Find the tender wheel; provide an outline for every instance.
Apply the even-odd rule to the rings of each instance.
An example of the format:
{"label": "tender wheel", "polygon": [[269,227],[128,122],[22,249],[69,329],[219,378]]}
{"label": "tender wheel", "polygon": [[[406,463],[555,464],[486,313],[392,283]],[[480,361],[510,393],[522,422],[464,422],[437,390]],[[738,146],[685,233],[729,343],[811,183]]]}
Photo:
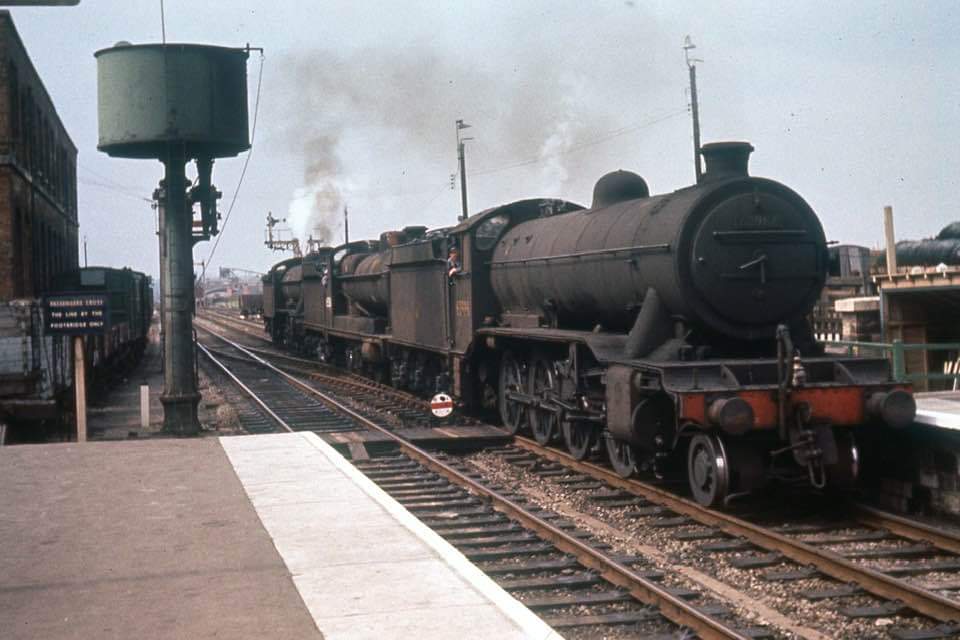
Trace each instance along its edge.
{"label": "tender wheel", "polygon": [[826,467],[828,486],[835,489],[848,489],[855,487],[859,474],[859,451],[852,433],[848,430],[842,430],[836,429],[834,433],[837,450],[837,462]]}
{"label": "tender wheel", "polygon": [[[539,358],[534,361],[530,376],[530,382],[529,389],[530,395],[542,401],[547,400],[559,394],[559,378],[556,374],[553,361]],[[528,409],[528,422],[535,439],[540,445],[547,445],[555,438],[559,431],[559,414],[542,408]]]}
{"label": "tender wheel", "polygon": [[706,434],[697,434],[691,440],[688,451],[688,478],[691,491],[697,502],[704,506],[712,507],[723,504],[728,494],[729,488],[729,463],[721,441],[717,436]]}
{"label": "tender wheel", "polygon": [[597,438],[597,428],[581,422],[571,421],[563,421],[562,430],[564,441],[569,452],[576,460],[582,460],[587,457],[596,444]]}
{"label": "tender wheel", "polygon": [[635,457],[632,446],[628,443],[617,440],[608,433],[605,438],[608,457],[611,464],[616,473],[622,477],[626,478],[635,474],[637,469]]}
{"label": "tender wheel", "polygon": [[525,405],[515,400],[511,400],[508,396],[511,392],[524,393],[526,388],[524,369],[519,361],[509,351],[502,356],[498,386],[498,406],[501,419],[504,427],[511,435],[515,435],[519,432],[525,421],[527,410]]}

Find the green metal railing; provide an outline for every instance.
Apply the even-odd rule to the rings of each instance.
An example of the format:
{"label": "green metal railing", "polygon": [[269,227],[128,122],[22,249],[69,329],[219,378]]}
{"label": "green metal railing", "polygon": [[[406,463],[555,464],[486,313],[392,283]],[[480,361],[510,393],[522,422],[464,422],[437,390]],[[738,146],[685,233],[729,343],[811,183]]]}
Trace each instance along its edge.
{"label": "green metal railing", "polygon": [[955,380],[960,379],[960,373],[906,373],[905,352],[910,351],[955,351],[960,353],[960,343],[904,343],[900,340],[895,340],[891,343],[881,343],[838,340],[840,341],[823,341],[824,346],[833,346],[845,348],[848,355],[854,355],[854,350],[868,350],[881,352],[891,360],[894,378],[899,381],[942,380]]}

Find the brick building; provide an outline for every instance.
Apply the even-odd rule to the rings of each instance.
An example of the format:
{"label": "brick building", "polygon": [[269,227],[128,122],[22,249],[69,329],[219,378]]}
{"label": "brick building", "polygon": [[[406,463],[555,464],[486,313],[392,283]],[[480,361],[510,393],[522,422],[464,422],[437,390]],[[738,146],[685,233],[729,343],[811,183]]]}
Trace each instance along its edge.
{"label": "brick building", "polygon": [[[76,162],[77,150],[60,121],[52,101],[32,63],[8,11],[0,10],[0,446],[10,431],[24,425],[57,425],[62,419],[63,400],[72,385],[72,369],[68,338],[44,335],[42,307],[38,300],[58,274],[78,268],[78,234]],[[28,437],[36,437],[34,429]]]}
{"label": "brick building", "polygon": [[0,301],[36,297],[48,289],[55,275],[78,267],[78,232],[76,163],[77,149],[67,133],[14,25],[9,11],[0,10]]}

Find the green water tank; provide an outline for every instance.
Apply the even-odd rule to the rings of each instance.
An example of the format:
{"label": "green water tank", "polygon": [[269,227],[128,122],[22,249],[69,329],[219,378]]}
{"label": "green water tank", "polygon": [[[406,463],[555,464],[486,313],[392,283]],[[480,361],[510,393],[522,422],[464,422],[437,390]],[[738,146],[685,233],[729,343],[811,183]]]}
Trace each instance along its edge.
{"label": "green water tank", "polygon": [[99,149],[111,156],[130,158],[164,158],[172,145],[183,145],[187,157],[230,157],[249,149],[246,63],[249,52],[244,49],[192,44],[137,44],[119,43],[113,47],[97,51]]}

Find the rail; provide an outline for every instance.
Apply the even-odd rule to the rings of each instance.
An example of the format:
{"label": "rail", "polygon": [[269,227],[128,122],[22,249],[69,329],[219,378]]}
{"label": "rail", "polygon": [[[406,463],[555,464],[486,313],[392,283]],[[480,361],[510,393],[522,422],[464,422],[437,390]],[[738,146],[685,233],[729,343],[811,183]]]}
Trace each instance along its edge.
{"label": "rail", "polygon": [[881,352],[891,360],[894,378],[899,381],[935,381],[947,380],[956,381],[960,380],[960,370],[947,373],[923,372],[906,373],[905,353],[909,351],[952,351],[960,353],[960,343],[955,342],[945,343],[905,343],[900,340],[895,340],[890,343],[882,343],[840,340],[822,342],[827,347],[837,347],[845,349],[848,355],[853,355],[857,352],[864,350]]}
{"label": "rail", "polygon": [[[219,335],[219,338],[306,394],[314,396],[325,404],[359,424],[394,441],[402,452],[425,467],[490,502],[495,509],[516,520],[562,551],[574,555],[582,565],[595,571],[608,581],[625,589],[638,600],[658,608],[663,616],[675,623],[690,628],[701,638],[724,640],[748,640],[746,636],[716,620],[662,586],[636,572],[530,512],[518,503],[469,477],[406,439],[368,419],[329,395],[316,389],[297,377],[289,374],[251,352],[241,345]],[[257,394],[248,387],[243,387],[246,394],[252,397]]]}
{"label": "rail", "polygon": [[[544,447],[529,438],[516,437],[515,445],[602,481],[619,489],[625,490],[669,509],[704,525],[716,528],[735,538],[742,538],[761,548],[776,552],[802,566],[812,566],[822,573],[843,583],[852,582],[858,584],[866,591],[879,597],[900,602],[917,612],[943,622],[953,622],[960,619],[960,603],[918,586],[895,578],[852,561],[835,552],[815,547],[807,543],[752,523],[727,513],[711,510],[662,488],[636,480],[622,478],[613,471],[592,462],[578,461],[567,453]],[[880,521],[884,526],[897,527],[901,533],[951,550],[957,547],[957,541],[946,535],[933,536],[929,527],[917,526],[902,518],[890,518],[882,512],[859,507],[856,515],[863,521]]]}

